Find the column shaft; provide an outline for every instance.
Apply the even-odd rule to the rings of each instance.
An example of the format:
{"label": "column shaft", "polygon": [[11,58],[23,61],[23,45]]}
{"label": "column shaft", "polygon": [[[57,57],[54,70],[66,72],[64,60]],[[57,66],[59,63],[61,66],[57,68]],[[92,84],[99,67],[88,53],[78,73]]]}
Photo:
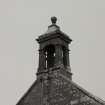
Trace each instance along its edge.
{"label": "column shaft", "polygon": [[59,65],[63,64],[63,55],[62,46],[60,45],[55,45],[55,65]]}
{"label": "column shaft", "polygon": [[45,70],[46,65],[45,67],[46,62],[45,57],[44,50],[39,50],[39,72],[43,70],[44,68]]}
{"label": "column shaft", "polygon": [[67,49],[66,48],[65,53],[66,65],[69,66],[70,66],[69,57],[69,50]]}

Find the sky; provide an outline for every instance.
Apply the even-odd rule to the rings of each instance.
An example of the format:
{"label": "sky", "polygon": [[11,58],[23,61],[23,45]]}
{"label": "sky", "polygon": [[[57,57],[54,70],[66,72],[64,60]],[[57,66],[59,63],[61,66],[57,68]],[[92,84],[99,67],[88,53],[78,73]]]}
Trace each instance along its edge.
{"label": "sky", "polygon": [[50,20],[51,16],[55,16],[58,18],[57,25],[59,25],[62,31],[66,33],[73,41],[69,47],[71,51],[70,52],[70,62],[71,68],[73,75],[73,81],[75,82],[88,91],[104,100],[105,100],[105,43],[105,0],[0,0],[0,100],[0,105],[15,105],[31,85],[36,79],[36,74],[38,66],[38,50],[39,46],[35,39],[40,35],[46,32],[47,29],[51,22]]}

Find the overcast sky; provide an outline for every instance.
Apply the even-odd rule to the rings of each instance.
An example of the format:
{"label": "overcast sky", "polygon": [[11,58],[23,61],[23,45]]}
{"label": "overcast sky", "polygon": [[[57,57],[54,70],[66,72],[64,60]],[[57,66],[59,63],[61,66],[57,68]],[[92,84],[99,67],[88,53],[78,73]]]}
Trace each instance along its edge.
{"label": "overcast sky", "polygon": [[18,101],[32,84],[36,78],[35,74],[37,70],[38,66],[38,45],[35,39],[46,31],[49,24],[51,24],[50,19],[51,16],[56,16],[58,19],[57,23],[61,28],[62,31],[69,35],[73,40],[72,44],[70,46],[71,53],[70,55],[71,67],[73,75],[73,81],[74,81],[81,86],[93,94],[105,100],[105,0],[0,0],[0,105],[15,105]]}

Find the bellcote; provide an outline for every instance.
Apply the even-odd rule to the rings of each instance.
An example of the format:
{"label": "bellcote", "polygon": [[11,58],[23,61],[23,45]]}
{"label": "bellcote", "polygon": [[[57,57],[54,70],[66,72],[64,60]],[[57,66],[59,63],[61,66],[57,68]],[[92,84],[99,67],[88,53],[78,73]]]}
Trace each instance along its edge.
{"label": "bellcote", "polygon": [[37,41],[39,44],[39,64],[38,73],[42,73],[47,70],[51,68],[52,68],[56,67],[61,66],[66,69],[70,67],[69,56],[69,44],[71,43],[72,39],[67,36],[66,34],[61,31],[59,26],[57,24],[56,26],[57,18],[55,17],[51,17],[51,22],[53,23],[49,26],[48,27],[47,31],[43,34],[38,37]]}

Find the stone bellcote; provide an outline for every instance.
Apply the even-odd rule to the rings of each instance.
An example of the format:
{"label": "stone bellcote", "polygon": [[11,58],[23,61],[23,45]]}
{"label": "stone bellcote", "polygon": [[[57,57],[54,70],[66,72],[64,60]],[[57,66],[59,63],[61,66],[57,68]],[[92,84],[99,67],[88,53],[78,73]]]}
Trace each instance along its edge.
{"label": "stone bellcote", "polygon": [[41,35],[39,36],[37,40],[37,41],[39,44],[39,65],[37,74],[40,74],[48,71],[54,68],[59,67],[64,68],[64,70],[69,70],[69,72],[71,72],[70,68],[69,55],[69,44],[70,44],[72,40],[64,33],[61,31],[59,26],[57,24],[56,26],[57,18],[55,17],[51,17],[51,22],[53,23],[49,26],[48,27],[47,33],[46,31],[43,35]]}
{"label": "stone bellcote", "polygon": [[16,105],[105,105],[105,101],[104,101],[90,93],[72,81],[72,75],[70,67],[69,56],[69,44],[70,44],[72,40],[65,34],[61,31],[59,26],[56,25],[57,18],[56,17],[52,17],[51,19],[52,23],[48,28],[47,32],[44,34],[38,37],[37,41],[38,41],[40,47],[39,48],[39,64],[37,74],[37,79],[20,100]]}

